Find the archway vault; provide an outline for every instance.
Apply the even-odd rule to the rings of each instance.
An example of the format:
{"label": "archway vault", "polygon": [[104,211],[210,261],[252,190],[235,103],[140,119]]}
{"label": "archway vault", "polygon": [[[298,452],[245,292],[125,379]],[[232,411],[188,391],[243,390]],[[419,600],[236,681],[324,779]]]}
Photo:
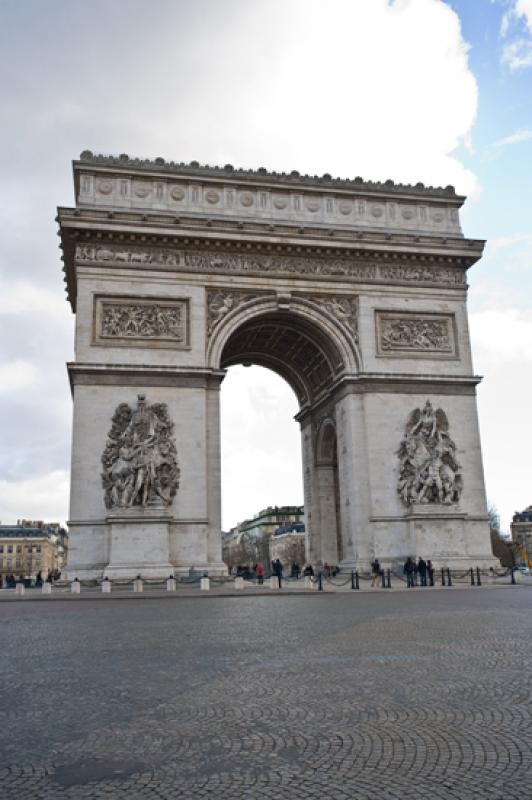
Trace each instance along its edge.
{"label": "archway vault", "polygon": [[250,365],[254,364],[271,369],[285,379],[295,392],[301,407],[311,404],[328,393],[339,377],[347,372],[357,371],[356,343],[332,315],[315,308],[311,302],[298,300],[282,305],[275,297],[249,300],[228,313],[213,333],[208,352],[208,361],[213,368],[222,369],[238,364]]}

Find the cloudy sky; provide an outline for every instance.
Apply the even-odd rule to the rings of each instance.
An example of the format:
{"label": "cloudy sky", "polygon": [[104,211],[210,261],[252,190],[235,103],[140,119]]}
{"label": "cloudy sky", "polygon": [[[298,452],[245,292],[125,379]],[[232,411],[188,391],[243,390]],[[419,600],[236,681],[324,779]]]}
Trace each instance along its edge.
{"label": "cloudy sky", "polygon": [[[532,0],[172,0],[0,0],[0,53],[3,120],[0,152],[2,182],[0,264],[0,519],[5,523],[24,517],[67,520],[71,403],[64,362],[72,358],[73,317],[64,299],[54,207],[73,204],[71,161],[83,150],[256,167],[443,185],[451,184],[470,197],[461,218],[466,236],[489,239],[485,258],[470,271],[470,320],[476,372],[485,376],[478,395],[488,496],[508,528],[512,513],[532,503],[532,318],[530,311],[532,292]],[[267,505],[302,502],[298,427],[292,418],[297,409],[292,392],[280,379],[258,367],[230,369],[222,393],[224,527],[229,526]]]}

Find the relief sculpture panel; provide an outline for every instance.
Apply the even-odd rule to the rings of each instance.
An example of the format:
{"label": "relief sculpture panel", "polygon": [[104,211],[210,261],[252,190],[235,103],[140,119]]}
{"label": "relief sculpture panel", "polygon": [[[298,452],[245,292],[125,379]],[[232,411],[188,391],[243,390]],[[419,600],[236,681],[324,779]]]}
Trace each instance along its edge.
{"label": "relief sculpture panel", "polygon": [[183,299],[172,300],[95,296],[93,344],[117,346],[137,346],[185,348],[189,345],[188,327],[188,301]]}
{"label": "relief sculpture panel", "polygon": [[377,355],[383,356],[455,358],[457,355],[454,316],[450,314],[416,313],[412,312],[394,312],[376,311],[376,323]]}

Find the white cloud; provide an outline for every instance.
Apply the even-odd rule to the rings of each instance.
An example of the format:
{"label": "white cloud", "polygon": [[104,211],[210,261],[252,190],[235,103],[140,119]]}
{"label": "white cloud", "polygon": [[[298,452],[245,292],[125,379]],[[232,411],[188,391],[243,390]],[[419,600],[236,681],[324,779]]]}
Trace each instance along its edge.
{"label": "white cloud", "polygon": [[31,478],[13,481],[0,479],[0,518],[4,524],[11,524],[20,518],[64,522],[67,518],[67,506],[69,487],[69,473],[65,470],[54,470]]}
{"label": "white cloud", "polygon": [[501,139],[494,143],[494,146],[503,146],[515,144],[523,142],[532,139],[532,130],[518,130],[512,134],[505,137]]}
{"label": "white cloud", "polygon": [[35,365],[21,359],[4,363],[0,363],[0,394],[13,394],[23,389],[25,390],[36,383],[38,375],[38,371]]}
{"label": "white cloud", "polygon": [[475,370],[485,377],[478,390],[478,404],[488,498],[498,507],[504,529],[509,530],[512,514],[530,504],[531,496],[528,435],[532,389],[532,321],[527,313],[520,313],[513,309],[498,308],[470,314],[470,326]]}
{"label": "white cloud", "polygon": [[525,67],[532,66],[532,0],[510,0],[509,6],[503,16],[501,23],[501,36],[504,41],[501,58],[503,63],[507,64],[511,70],[517,70]]}

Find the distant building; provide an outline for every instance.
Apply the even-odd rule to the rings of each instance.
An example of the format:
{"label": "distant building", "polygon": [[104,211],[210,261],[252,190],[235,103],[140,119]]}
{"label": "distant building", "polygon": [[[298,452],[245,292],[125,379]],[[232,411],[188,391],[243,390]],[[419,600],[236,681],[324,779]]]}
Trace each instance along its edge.
{"label": "distant building", "polygon": [[12,574],[16,577],[33,578],[40,572],[45,578],[49,571],[61,571],[66,559],[68,535],[65,529],[58,523],[46,523],[42,521],[18,520],[16,525],[0,525],[0,575],[5,585],[5,575]]}
{"label": "distant building", "polygon": [[297,564],[302,570],[306,560],[305,533],[305,523],[295,522],[290,524],[279,527],[274,533],[270,540],[270,560],[279,559],[285,568],[285,574],[289,574],[292,565]]}
{"label": "distant building", "polygon": [[516,512],[513,517],[511,525],[511,531],[512,537],[517,553],[518,561],[532,568],[532,505],[521,512]]}
{"label": "distant building", "polygon": [[263,562],[268,567],[273,557],[271,551],[271,542],[277,531],[282,530],[286,532],[295,525],[299,528],[298,535],[299,540],[304,540],[305,535],[304,516],[304,506],[271,506],[260,511],[252,518],[243,521],[229,531],[222,534],[223,561],[231,568],[240,565],[252,565],[258,561]]}

